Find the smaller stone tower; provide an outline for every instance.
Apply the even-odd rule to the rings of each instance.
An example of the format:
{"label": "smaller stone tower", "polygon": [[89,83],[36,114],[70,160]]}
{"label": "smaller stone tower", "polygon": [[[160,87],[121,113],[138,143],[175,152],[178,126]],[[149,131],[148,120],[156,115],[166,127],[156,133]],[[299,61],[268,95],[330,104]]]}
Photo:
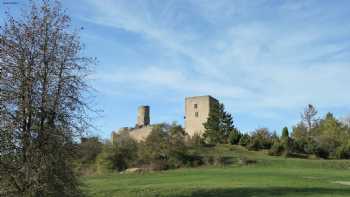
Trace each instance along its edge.
{"label": "smaller stone tower", "polygon": [[138,109],[137,119],[136,128],[139,128],[150,125],[150,107],[148,106],[140,106]]}

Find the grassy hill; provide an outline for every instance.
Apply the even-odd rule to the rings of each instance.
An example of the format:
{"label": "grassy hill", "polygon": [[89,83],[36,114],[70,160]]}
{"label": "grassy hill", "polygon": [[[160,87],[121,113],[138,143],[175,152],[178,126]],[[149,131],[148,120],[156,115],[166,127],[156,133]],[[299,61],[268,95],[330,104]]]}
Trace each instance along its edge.
{"label": "grassy hill", "polygon": [[227,158],[229,164],[222,166],[210,166],[195,168],[188,168],[158,172],[150,172],[143,174],[111,174],[103,176],[85,177],[82,181],[86,184],[83,188],[90,196],[99,197],[117,197],[140,196],[144,197],[151,196],[189,197],[226,196],[248,197],[259,196],[266,197],[270,196],[285,197],[295,197],[299,196],[308,197],[327,197],[331,196],[336,197],[340,197],[350,196],[350,161],[340,160],[311,160],[268,156],[263,152],[248,151],[239,146],[222,145],[214,148],[206,148],[203,153],[205,155],[222,156]]}

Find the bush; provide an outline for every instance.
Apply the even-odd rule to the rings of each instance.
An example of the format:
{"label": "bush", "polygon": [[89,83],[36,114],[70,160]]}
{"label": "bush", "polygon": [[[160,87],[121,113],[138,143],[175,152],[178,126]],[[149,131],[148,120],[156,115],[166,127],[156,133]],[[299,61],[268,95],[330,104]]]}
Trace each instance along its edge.
{"label": "bush", "polygon": [[113,171],[113,161],[112,157],[113,153],[113,149],[111,144],[107,144],[103,146],[103,149],[101,153],[97,156],[96,161],[96,172],[99,174],[103,174],[108,173],[112,171]]}
{"label": "bush", "polygon": [[185,143],[186,134],[182,127],[178,125],[174,124],[170,125],[166,124],[161,124],[155,126],[152,130],[151,134],[147,138],[145,142],[139,144],[139,159],[138,164],[147,165],[151,165],[153,170],[162,170],[172,168],[177,168],[185,166],[194,166],[201,165],[203,162],[199,156],[194,152],[190,152],[191,148],[196,151],[202,147],[201,139],[199,135],[196,135],[191,138]]}
{"label": "bush", "polygon": [[89,137],[87,138],[81,138],[81,142],[82,143],[78,144],[78,157],[77,159],[83,164],[90,164],[95,162],[97,156],[101,153],[103,144],[100,141],[98,137]]}
{"label": "bush", "polygon": [[313,153],[314,148],[311,146],[310,146],[312,142],[310,141],[309,143],[308,140],[305,138],[292,138],[292,143],[291,150],[296,153],[305,154],[309,154]]}
{"label": "bush", "polygon": [[187,155],[186,153],[185,166],[190,167],[195,167],[200,166],[204,164],[204,158],[198,154],[196,153],[188,153]]}
{"label": "bush", "polygon": [[328,149],[320,145],[319,145],[315,148],[314,153],[318,158],[328,159],[330,154],[328,150],[326,150]]}
{"label": "bush", "polygon": [[285,154],[286,149],[285,151],[285,147],[282,143],[278,142],[275,142],[269,151],[268,154],[274,156],[281,156],[284,152]]}
{"label": "bush", "polygon": [[169,165],[169,163],[167,161],[163,160],[159,160],[151,162],[150,167],[148,167],[152,170],[157,171],[166,170],[170,168]]}
{"label": "bush", "polygon": [[343,145],[337,148],[336,151],[336,158],[339,159],[350,159],[350,146],[346,144],[347,145]]}
{"label": "bush", "polygon": [[130,138],[128,134],[124,134],[118,136],[113,144],[108,143],[103,146],[103,150],[98,156],[96,160],[97,172],[101,174],[109,172],[116,170],[118,171],[122,171],[130,167],[134,164],[137,159],[137,142]]}
{"label": "bush", "polygon": [[257,151],[261,148],[260,143],[258,139],[254,138],[255,139],[250,140],[248,146],[247,144],[247,149],[253,151]]}
{"label": "bush", "polygon": [[245,134],[240,138],[239,145],[243,146],[247,146],[249,144],[250,140],[250,136],[247,134]]}
{"label": "bush", "polygon": [[260,128],[258,129],[257,129],[252,133],[250,142],[247,147],[250,151],[251,150],[270,149],[273,143],[273,137],[267,128]]}
{"label": "bush", "polygon": [[257,163],[258,162],[254,159],[252,159],[245,157],[240,157],[238,163],[241,165],[248,165]]}
{"label": "bush", "polygon": [[233,145],[235,145],[239,143],[242,136],[242,135],[239,131],[235,129],[236,130],[231,131],[229,135],[229,143]]}
{"label": "bush", "polygon": [[207,156],[203,158],[204,160],[204,164],[207,165],[214,165],[214,156],[210,155],[208,156]]}

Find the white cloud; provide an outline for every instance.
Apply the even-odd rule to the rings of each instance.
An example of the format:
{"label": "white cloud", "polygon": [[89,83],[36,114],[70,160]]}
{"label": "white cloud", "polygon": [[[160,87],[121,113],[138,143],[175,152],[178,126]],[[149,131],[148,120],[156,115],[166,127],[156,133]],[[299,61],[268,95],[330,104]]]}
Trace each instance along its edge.
{"label": "white cloud", "polygon": [[[118,69],[110,73],[99,73],[97,78],[117,84],[127,84],[139,89],[163,88],[175,91],[180,95],[191,94],[212,94],[221,98],[236,109],[240,110],[269,109],[292,109],[312,102],[325,106],[342,106],[350,104],[350,93],[346,91],[349,81],[350,66],[349,62],[336,60],[332,63],[319,61],[318,59],[348,47],[350,43],[344,42],[332,42],[327,40],[350,33],[349,27],[333,25],[331,21],[323,21],[324,25],[313,17],[321,14],[322,8],[303,14],[311,9],[313,2],[286,3],[276,8],[279,18],[260,19],[258,14],[254,16],[256,6],[263,3],[232,3],[232,1],[220,1],[219,3],[208,1],[198,5],[195,1],[191,5],[197,8],[196,13],[200,19],[190,18],[183,18],[192,10],[177,6],[176,1],[170,1],[154,9],[155,5],[149,5],[142,1],[127,2],[106,0],[106,1],[89,0],[90,4],[98,11],[91,16],[90,22],[140,34],[155,45],[164,49],[164,53],[172,54],[176,58],[186,57],[191,60],[192,65],[177,65],[167,62],[160,66],[150,66],[134,69]],[[208,27],[211,31],[203,33],[188,25],[186,20],[198,20],[204,24],[213,25]],[[245,18],[250,14],[255,19],[249,20]],[[230,23],[227,17],[233,17],[234,22]],[[244,16],[243,21],[239,21],[240,14]],[[282,11],[288,11],[284,16]],[[211,30],[219,27],[219,30]]]}

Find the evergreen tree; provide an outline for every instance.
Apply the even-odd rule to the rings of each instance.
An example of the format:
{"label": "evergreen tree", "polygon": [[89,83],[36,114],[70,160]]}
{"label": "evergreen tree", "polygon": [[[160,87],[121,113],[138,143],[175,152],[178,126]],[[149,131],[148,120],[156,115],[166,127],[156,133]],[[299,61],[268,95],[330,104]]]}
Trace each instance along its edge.
{"label": "evergreen tree", "polygon": [[284,127],[282,131],[282,139],[288,139],[289,137],[289,132],[287,127]]}
{"label": "evergreen tree", "polygon": [[205,129],[204,135],[203,136],[206,142],[209,143],[215,144],[220,143],[227,143],[231,140],[229,140],[231,134],[232,139],[233,138],[237,138],[236,141],[239,141],[240,135],[238,131],[235,127],[233,123],[233,119],[231,114],[225,111],[224,106],[224,105],[220,103],[215,103],[217,104],[213,104],[212,108],[209,114],[208,121],[203,124]]}
{"label": "evergreen tree", "polygon": [[205,131],[203,135],[204,139],[205,139],[206,143],[220,143],[221,141],[222,136],[221,133],[221,127],[220,123],[222,119],[222,112],[221,105],[218,103],[214,103],[216,104],[213,104],[209,113],[209,116],[207,120],[203,125],[204,125]]}
{"label": "evergreen tree", "polygon": [[238,144],[242,136],[242,134],[236,129],[235,129],[231,131],[229,135],[229,143],[233,145]]}

